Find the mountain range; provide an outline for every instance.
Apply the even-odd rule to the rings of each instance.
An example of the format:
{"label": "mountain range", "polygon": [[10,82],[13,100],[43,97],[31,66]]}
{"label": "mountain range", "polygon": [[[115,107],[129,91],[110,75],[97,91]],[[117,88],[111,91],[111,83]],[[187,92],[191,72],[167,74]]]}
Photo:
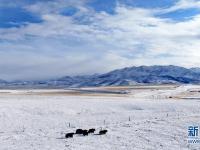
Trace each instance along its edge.
{"label": "mountain range", "polygon": [[15,81],[9,82],[4,80],[0,80],[0,87],[3,88],[15,87],[24,88],[57,88],[80,87],[88,87],[111,86],[125,86],[132,85],[155,84],[200,84],[200,68],[187,68],[176,66],[168,65],[170,66],[148,66],[130,67],[119,69],[103,74],[99,74],[83,76],[66,76],[61,78],[49,80],[33,81]]}

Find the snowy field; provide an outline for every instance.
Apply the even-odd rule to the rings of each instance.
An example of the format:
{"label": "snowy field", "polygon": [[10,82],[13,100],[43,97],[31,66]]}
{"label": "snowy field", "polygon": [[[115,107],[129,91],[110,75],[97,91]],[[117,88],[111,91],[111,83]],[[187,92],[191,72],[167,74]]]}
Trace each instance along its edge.
{"label": "snowy field", "polygon": [[[127,94],[117,94],[101,93],[95,94],[91,92],[84,94],[70,92],[66,90],[0,90],[0,150],[139,150],[143,149],[154,150],[173,150],[200,149],[200,144],[188,144],[187,142],[189,125],[200,125],[200,86],[185,86],[159,87],[153,87],[131,88],[127,87],[123,89],[117,88],[108,88],[103,90],[120,90],[127,91]],[[109,130],[106,135],[98,135],[80,136],[76,135],[70,139],[65,139],[64,134],[68,132],[73,132],[78,128],[88,129],[95,128],[98,132],[100,128]]]}

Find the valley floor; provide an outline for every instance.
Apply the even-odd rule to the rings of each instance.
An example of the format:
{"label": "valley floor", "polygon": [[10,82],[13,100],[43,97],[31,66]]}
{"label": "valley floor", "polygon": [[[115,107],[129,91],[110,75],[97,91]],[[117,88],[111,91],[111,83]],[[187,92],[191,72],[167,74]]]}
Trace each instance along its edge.
{"label": "valley floor", "polygon": [[[144,149],[155,150],[196,149],[200,149],[200,144],[188,144],[188,126],[193,125],[200,125],[200,86],[174,86],[132,87],[119,87],[90,89],[82,89],[77,91],[77,89],[63,90],[0,90],[0,150],[73,150],[139,150]],[[64,134],[68,132],[73,132],[78,128],[85,128],[83,129],[96,128],[98,132],[101,128],[109,130],[106,135],[96,135],[92,134],[86,137],[76,135],[70,139],[65,139]],[[115,91],[125,91],[125,94],[116,94]]]}

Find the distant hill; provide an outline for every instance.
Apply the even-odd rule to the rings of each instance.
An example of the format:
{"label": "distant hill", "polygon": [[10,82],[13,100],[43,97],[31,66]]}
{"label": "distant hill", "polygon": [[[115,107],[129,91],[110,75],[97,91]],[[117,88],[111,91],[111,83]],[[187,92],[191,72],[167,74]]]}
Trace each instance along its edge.
{"label": "distant hill", "polygon": [[200,84],[200,68],[194,68],[188,69],[183,67],[175,66],[169,65],[171,66],[150,66],[130,67],[116,70],[103,74],[98,75],[80,76],[74,76],[72,77],[68,76],[52,80],[34,81],[22,81],[8,82],[1,80],[0,81],[0,87],[22,87],[39,88],[37,87],[44,88],[49,88],[54,87],[58,88],[73,87],[90,87],[95,86],[93,87],[104,86],[124,86],[128,85],[149,84]]}
{"label": "distant hill", "polygon": [[3,80],[0,79],[0,84],[7,84],[7,81]]}
{"label": "distant hill", "polygon": [[191,70],[197,73],[200,73],[200,68],[196,67],[195,68],[191,68]]}

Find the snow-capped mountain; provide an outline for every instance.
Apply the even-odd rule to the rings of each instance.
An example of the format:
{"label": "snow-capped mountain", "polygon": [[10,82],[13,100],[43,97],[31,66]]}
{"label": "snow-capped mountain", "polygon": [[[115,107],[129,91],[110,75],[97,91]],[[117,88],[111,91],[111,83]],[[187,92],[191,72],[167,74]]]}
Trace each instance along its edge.
{"label": "snow-capped mountain", "polygon": [[141,66],[139,67],[133,67],[116,70],[103,75],[99,76],[101,78],[108,79],[114,79],[119,81],[126,80],[133,81],[137,83],[150,83],[154,84],[169,83],[200,83],[200,71],[199,73],[192,71],[194,70],[183,68],[184,67],[172,66]]}
{"label": "snow-capped mountain", "polygon": [[197,73],[200,73],[200,68],[196,67],[192,68],[191,69],[191,70]]}
{"label": "snow-capped mountain", "polygon": [[172,83],[177,84],[200,84],[200,73],[199,68],[194,68],[188,69],[183,67],[175,66],[169,65],[171,66],[149,66],[131,67],[115,70],[104,74],[96,75],[98,74],[86,76],[76,76],[72,77],[68,76],[52,80],[36,81],[23,81],[7,82],[2,80],[2,82],[0,79],[0,85],[4,87],[6,86],[9,87],[29,87],[34,88],[41,87],[48,88],[55,87],[59,88],[68,87],[88,87],[95,86],[93,87],[100,86],[123,86],[127,85],[148,84],[168,84]]}

